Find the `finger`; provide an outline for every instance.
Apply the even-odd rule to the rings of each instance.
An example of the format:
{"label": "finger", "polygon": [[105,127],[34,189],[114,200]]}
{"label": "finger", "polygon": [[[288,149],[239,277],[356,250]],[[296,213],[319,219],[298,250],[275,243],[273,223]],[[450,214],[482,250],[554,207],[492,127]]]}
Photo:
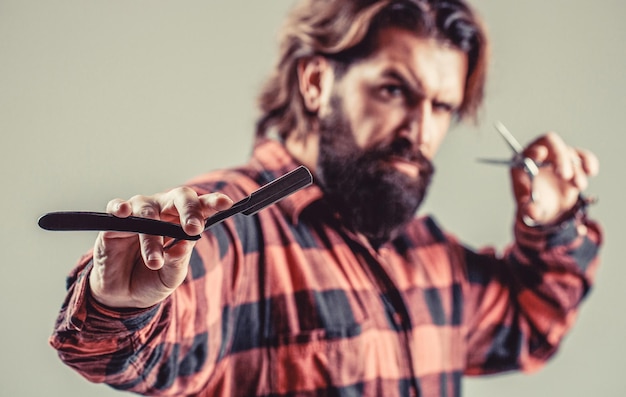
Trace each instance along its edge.
{"label": "finger", "polygon": [[196,235],[202,233],[204,222],[204,218],[201,203],[196,192],[192,189],[188,187],[181,187],[172,190],[159,197],[160,204],[164,212],[170,213],[177,218],[186,233],[190,235]]}
{"label": "finger", "polygon": [[532,185],[531,180],[524,170],[517,168],[511,168],[511,178],[513,191],[517,202],[522,203],[529,202],[531,198],[531,193]]}
{"label": "finger", "polygon": [[163,241],[163,236],[156,236],[141,234],[139,234],[139,238],[142,257],[146,266],[154,271],[162,268],[164,264]]}
{"label": "finger", "polygon": [[164,251],[165,261],[168,262],[178,261],[190,252],[193,248],[197,242],[196,240],[177,240],[171,239],[164,244]]}
{"label": "finger", "polygon": [[[106,208],[106,212],[111,214],[117,217],[125,218],[131,215],[133,211],[132,206],[129,201],[117,198],[112,200],[108,202]],[[104,239],[113,239],[134,237],[137,235],[132,232],[105,231],[100,233]]]}
{"label": "finger", "polygon": [[184,279],[189,269],[189,264],[192,252],[197,241],[180,241],[169,249],[165,251],[165,264],[159,271],[159,278],[161,283],[168,288],[175,289]]}
{"label": "finger", "polygon": [[524,155],[539,164],[548,162],[549,152],[548,147],[536,141],[536,142],[532,144],[524,151]]}
{"label": "finger", "polygon": [[[533,160],[552,163],[555,174],[565,180],[570,180],[574,175],[573,165],[571,161],[571,153],[570,148],[559,135],[553,132],[548,132],[532,144],[531,145],[531,149],[535,145],[539,146],[534,151],[543,151],[543,158],[533,158]],[[542,145],[545,149],[539,149]]]}
{"label": "finger", "polygon": [[536,204],[532,202],[526,202],[518,207],[518,218],[522,220],[527,224],[535,224],[542,223],[545,218],[547,218],[546,214],[547,210],[543,207]]}
{"label": "finger", "polygon": [[577,148],[577,154],[580,160],[583,169],[588,176],[596,176],[599,172],[600,165],[598,157],[592,152],[588,150]]}
{"label": "finger", "polygon": [[215,214],[216,212],[226,210],[232,206],[233,202],[229,197],[221,193],[211,193],[203,195],[197,197],[199,206],[200,214],[201,226],[200,233],[204,228],[205,220],[209,217]]}
{"label": "finger", "polygon": [[[160,269],[164,265],[163,248],[163,237],[143,234],[139,234],[140,249],[145,265],[152,270]],[[160,207],[157,201],[151,198],[143,196],[135,196],[129,200],[133,209],[132,211],[133,215],[145,218],[160,220]]]}
{"label": "finger", "polygon": [[125,200],[119,199],[114,199],[108,202],[106,209],[107,212],[112,214],[118,217],[129,217],[132,213],[132,207],[130,203]]}
{"label": "finger", "polygon": [[582,160],[577,149],[571,148],[571,159],[573,171],[573,175],[572,182],[575,187],[580,191],[582,191],[586,189],[588,185],[588,176],[582,164]]}
{"label": "finger", "polygon": [[205,219],[217,212],[229,208],[232,204],[232,200],[223,194],[219,193],[212,193],[198,196],[196,191],[188,187],[181,187],[170,191],[163,195],[159,199],[160,204],[163,208],[163,213],[168,213],[179,221],[186,233],[190,235],[196,235],[200,233],[204,230]]}
{"label": "finger", "polygon": [[228,209],[233,205],[233,201],[227,196],[221,193],[211,193],[204,195],[200,196],[202,203],[203,207],[209,213],[205,213],[205,217],[209,216],[218,211],[222,211]]}
{"label": "finger", "polygon": [[571,181],[564,181],[553,173],[547,170],[541,170],[539,176],[535,178],[533,188],[536,194],[535,200],[518,201],[518,213],[522,218],[528,218],[533,220],[533,222],[543,224],[552,222],[571,207],[576,201],[579,194],[579,189],[575,187]]}

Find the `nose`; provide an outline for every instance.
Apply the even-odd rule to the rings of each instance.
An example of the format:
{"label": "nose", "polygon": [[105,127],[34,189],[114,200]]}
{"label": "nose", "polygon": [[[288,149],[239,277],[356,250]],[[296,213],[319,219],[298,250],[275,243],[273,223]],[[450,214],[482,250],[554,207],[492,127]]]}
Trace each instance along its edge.
{"label": "nose", "polygon": [[418,150],[428,157],[430,157],[430,146],[432,141],[433,121],[433,111],[431,103],[427,100],[423,100],[418,102],[407,111],[406,119],[403,128],[401,128],[402,136],[407,139],[412,143],[414,150]]}

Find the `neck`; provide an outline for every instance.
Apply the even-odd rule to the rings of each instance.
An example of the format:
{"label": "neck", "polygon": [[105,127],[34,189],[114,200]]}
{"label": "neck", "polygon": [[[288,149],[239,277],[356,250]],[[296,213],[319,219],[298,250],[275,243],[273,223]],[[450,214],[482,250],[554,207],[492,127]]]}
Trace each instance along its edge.
{"label": "neck", "polygon": [[311,133],[299,137],[297,133],[293,132],[287,138],[285,142],[285,147],[292,157],[305,166],[315,175],[319,153],[319,134]]}

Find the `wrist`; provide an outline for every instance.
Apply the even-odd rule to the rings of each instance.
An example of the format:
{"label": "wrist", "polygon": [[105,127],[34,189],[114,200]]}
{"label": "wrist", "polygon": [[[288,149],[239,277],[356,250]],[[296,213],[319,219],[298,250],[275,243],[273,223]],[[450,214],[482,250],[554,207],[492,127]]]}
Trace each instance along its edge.
{"label": "wrist", "polygon": [[527,215],[523,215],[519,216],[521,223],[530,228],[539,229],[546,231],[556,231],[563,228],[569,222],[576,219],[585,219],[589,205],[594,204],[598,199],[586,197],[581,193],[580,193],[571,208],[561,213],[553,220],[545,223],[536,221]]}

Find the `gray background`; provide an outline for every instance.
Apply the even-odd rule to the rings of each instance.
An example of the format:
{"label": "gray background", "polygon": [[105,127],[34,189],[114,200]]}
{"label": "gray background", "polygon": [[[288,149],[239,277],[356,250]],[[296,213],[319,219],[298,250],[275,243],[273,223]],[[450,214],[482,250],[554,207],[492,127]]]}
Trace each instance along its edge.
{"label": "gray background", "polygon": [[[0,165],[2,181],[0,236],[0,321],[0,396],[113,396],[121,394],[104,385],[91,385],[61,363],[46,342],[64,294],[64,279],[78,257],[93,243],[94,233],[52,233],[39,230],[35,222],[42,213],[55,210],[101,210],[110,198],[154,193],[176,185],[204,171],[241,163],[249,154],[255,115],[254,97],[274,60],[277,28],[291,1],[52,0],[0,0]],[[490,125],[500,119],[525,143],[545,130],[558,130],[571,144],[592,149],[601,157],[601,174],[592,181],[589,191],[601,199],[591,214],[602,220],[606,233],[606,245],[596,287],[583,308],[577,325],[556,357],[544,370],[531,376],[516,374],[464,381],[465,396],[622,396],[626,354],[625,288],[621,285],[626,271],[620,260],[624,236],[622,207],[623,181],[623,128],[626,57],[624,49],[626,4],[620,0],[537,0],[515,1],[478,0],[474,3],[487,22],[493,38],[493,61],[487,101],[478,126],[462,126],[452,130],[437,159],[438,175],[423,212],[433,212],[444,226],[472,246],[492,245],[501,249],[510,238],[512,210],[506,169],[476,164],[477,156],[509,156],[508,150]]]}

